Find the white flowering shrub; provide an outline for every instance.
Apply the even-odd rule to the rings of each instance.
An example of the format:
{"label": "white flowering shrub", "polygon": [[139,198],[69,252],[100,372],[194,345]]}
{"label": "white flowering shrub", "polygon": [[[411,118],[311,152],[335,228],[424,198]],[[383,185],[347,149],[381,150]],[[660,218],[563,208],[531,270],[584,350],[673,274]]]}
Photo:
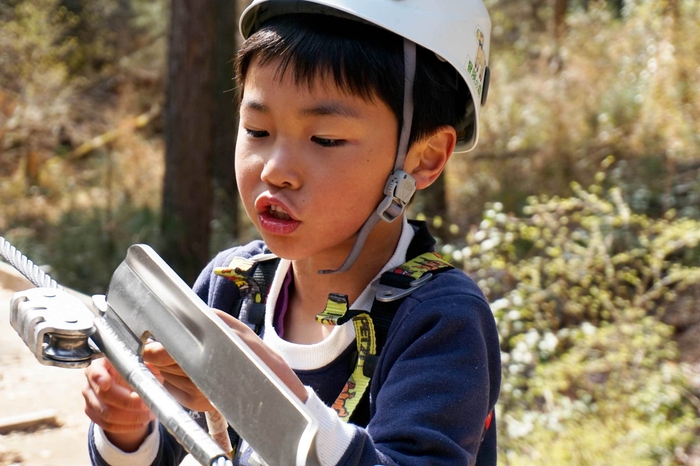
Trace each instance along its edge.
{"label": "white flowering shrub", "polygon": [[[466,247],[444,246],[443,252],[475,278],[490,300],[499,327],[503,364],[503,384],[498,410],[501,464],[596,465],[657,465],[688,464],[690,452],[697,446],[700,429],[699,401],[682,369],[672,337],[673,328],[660,322],[665,309],[686,287],[700,283],[699,251],[700,221],[674,217],[673,211],[660,220],[633,213],[617,188],[604,189],[606,173],[600,172],[589,190],[573,184],[574,198],[530,198],[525,219],[506,215],[498,203],[487,207],[481,226],[468,234]],[[603,162],[606,169],[612,162],[611,158]]]}

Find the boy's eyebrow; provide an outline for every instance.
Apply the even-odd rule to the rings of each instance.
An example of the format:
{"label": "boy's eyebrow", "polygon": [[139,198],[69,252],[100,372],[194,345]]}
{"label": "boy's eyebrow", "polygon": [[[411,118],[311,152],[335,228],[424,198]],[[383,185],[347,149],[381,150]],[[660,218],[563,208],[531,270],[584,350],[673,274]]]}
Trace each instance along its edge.
{"label": "boy's eyebrow", "polygon": [[329,103],[324,103],[311,107],[303,109],[300,113],[304,116],[338,116],[352,118],[359,118],[360,116],[359,112],[355,109],[337,102],[327,102]]}
{"label": "boy's eyebrow", "polygon": [[257,111],[263,113],[268,113],[269,109],[261,101],[254,99],[247,99],[243,98],[245,99],[241,102],[241,106],[249,109]]}
{"label": "boy's eyebrow", "polygon": [[[303,116],[309,117],[318,116],[338,116],[350,118],[360,118],[361,116],[359,112],[355,109],[337,102],[329,102],[302,109],[300,113]],[[263,113],[269,113],[269,109],[262,101],[255,99],[244,99],[241,103],[241,107],[245,108]]]}

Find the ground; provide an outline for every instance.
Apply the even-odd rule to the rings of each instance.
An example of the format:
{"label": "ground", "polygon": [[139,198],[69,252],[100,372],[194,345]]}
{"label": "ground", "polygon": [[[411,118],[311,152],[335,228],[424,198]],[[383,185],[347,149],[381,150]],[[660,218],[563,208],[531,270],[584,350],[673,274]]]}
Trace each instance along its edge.
{"label": "ground", "polygon": [[89,465],[86,437],[89,421],[83,412],[83,401],[81,390],[85,380],[82,369],[64,369],[40,365],[9,323],[9,302],[13,291],[0,288],[0,418],[22,414],[27,414],[49,409],[55,410],[61,426],[40,428],[32,432],[15,432],[0,436],[0,466],[6,466],[16,464],[24,466],[76,466]]}

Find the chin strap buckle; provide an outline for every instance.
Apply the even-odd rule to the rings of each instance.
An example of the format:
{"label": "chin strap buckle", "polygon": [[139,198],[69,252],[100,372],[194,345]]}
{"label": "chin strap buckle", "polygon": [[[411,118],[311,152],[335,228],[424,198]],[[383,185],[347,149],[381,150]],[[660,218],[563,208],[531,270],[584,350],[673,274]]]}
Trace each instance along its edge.
{"label": "chin strap buckle", "polygon": [[390,223],[400,216],[416,191],[416,181],[411,175],[401,170],[395,170],[388,179],[383,192],[386,196],[375,210],[383,220]]}

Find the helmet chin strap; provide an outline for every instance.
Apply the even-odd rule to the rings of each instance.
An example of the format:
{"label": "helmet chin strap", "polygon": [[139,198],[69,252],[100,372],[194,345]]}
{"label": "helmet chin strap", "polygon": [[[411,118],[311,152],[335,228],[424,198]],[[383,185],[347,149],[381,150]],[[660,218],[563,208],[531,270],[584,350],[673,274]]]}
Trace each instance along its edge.
{"label": "helmet chin strap", "polygon": [[360,254],[367,238],[375,225],[381,221],[392,222],[402,214],[416,190],[416,183],[413,177],[402,170],[408,150],[414,110],[413,90],[416,66],[416,45],[411,41],[404,39],[404,85],[403,122],[393,170],[386,183],[384,190],[385,197],[363,225],[359,231],[352,249],[342,265],[337,270],[319,270],[319,274],[341,273],[350,269]]}

